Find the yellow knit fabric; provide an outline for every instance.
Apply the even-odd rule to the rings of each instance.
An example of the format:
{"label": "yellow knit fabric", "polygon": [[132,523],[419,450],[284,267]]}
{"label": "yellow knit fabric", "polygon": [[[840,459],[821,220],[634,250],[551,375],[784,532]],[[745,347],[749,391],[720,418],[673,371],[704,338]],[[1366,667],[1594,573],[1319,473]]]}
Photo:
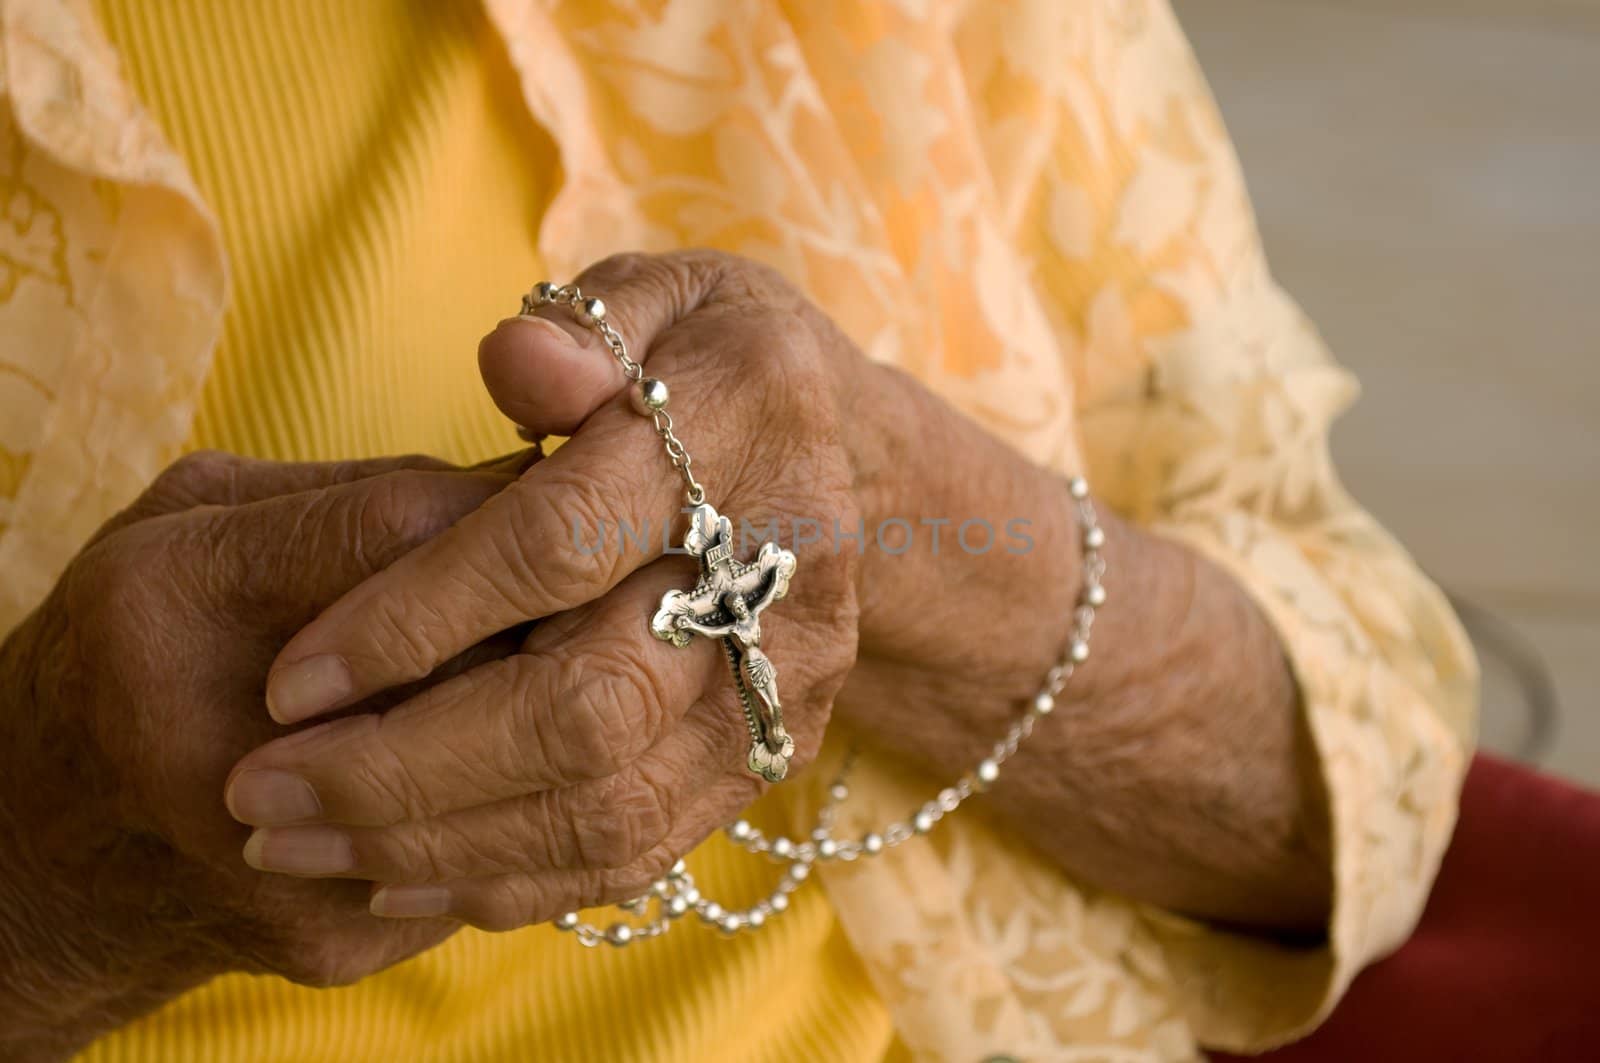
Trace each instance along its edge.
{"label": "yellow knit fabric", "polygon": [[[501,43],[474,0],[292,0],[239,4],[194,0],[97,0],[98,12],[134,85],[191,166],[200,190],[217,212],[232,266],[232,292],[221,342],[198,409],[191,445],[280,458],[325,459],[414,451],[473,461],[518,446],[514,434],[488,401],[475,372],[475,342],[543,272],[533,237],[557,175],[553,145],[526,113]],[[866,1060],[896,1053],[890,1021],[819,888],[811,888],[763,933],[729,941],[690,927],[639,948],[589,951],[543,927],[498,936],[465,930],[441,947],[350,988],[314,991],[269,978],[226,976],[93,1046],[83,1060],[149,1063],[569,1060]],[[713,840],[690,857],[704,888],[734,902],[751,902],[772,886],[773,869]]]}

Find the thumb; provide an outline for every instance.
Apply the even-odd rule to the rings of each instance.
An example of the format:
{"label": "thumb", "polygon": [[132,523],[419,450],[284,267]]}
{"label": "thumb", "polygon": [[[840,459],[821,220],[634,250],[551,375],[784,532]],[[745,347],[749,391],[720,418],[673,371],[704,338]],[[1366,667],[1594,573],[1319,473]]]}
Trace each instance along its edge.
{"label": "thumb", "polygon": [[[727,257],[710,251],[686,251],[660,255],[632,253],[612,256],[583,271],[557,302],[541,304],[530,296],[523,315],[503,321],[479,345],[479,365],[486,387],[500,410],[533,435],[571,435],[593,411],[622,391],[626,378],[604,338],[574,318],[584,299],[599,298],[604,304],[603,317],[624,340],[631,358],[643,364],[659,334],[700,307],[713,294],[726,268]],[[573,288],[581,291],[581,299],[571,298]]]}

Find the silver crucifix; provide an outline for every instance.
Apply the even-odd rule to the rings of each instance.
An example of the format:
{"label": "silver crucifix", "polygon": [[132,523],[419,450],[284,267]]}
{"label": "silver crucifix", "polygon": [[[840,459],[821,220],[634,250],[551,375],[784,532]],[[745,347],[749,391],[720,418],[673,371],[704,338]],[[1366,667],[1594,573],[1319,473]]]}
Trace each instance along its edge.
{"label": "silver crucifix", "polygon": [[749,769],[772,783],[784,778],[795,747],[783,724],[774,664],[760,649],[760,613],[785,596],[797,563],[793,553],[766,541],[750,564],[734,560],[731,521],[706,503],[693,508],[683,544],[685,551],[701,560],[701,576],[691,591],[668,590],[650,624],[653,635],[680,647],[688,645],[694,635],[721,639],[730,660],[752,741],[748,759]]}

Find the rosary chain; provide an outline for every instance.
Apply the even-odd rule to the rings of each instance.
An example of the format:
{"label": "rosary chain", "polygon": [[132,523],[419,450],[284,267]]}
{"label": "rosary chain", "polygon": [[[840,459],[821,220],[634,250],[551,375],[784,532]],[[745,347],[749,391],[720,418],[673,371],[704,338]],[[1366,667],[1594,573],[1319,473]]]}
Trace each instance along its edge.
{"label": "rosary chain", "polygon": [[692,473],[692,459],[674,431],[672,416],[666,411],[667,389],[661,381],[643,377],[643,366],[630,356],[624,339],[607,318],[605,303],[597,298],[585,297],[577,285],[561,286],[542,281],[522,297],[521,312],[526,315],[545,305],[561,305],[567,307],[578,322],[596,332],[620,366],[629,384],[635,408],[651,417],[655,430],[662,440],[670,462],[684,480],[686,501],[693,507],[705,502],[705,490]]}
{"label": "rosary chain", "polygon": [[[838,839],[834,833],[838,812],[849,796],[848,778],[856,753],[849,750],[818,813],[816,825],[806,840],[767,835],[742,818],[724,829],[733,844],[785,866],[770,894],[749,907],[730,909],[702,895],[681,859],[643,895],[616,906],[637,921],[617,920],[603,928],[583,921],[578,912],[566,912],[555,921],[556,928],[573,933],[586,948],[605,943],[619,947],[665,934],[675,922],[691,913],[729,936],[757,929],[789,907],[789,896],[809,877],[814,864],[873,857],[930,831],[971,797],[988,790],[1044,717],[1051,714],[1072,675],[1088,660],[1096,610],[1106,604],[1104,534],[1085,479],[1073,476],[1066,483],[1079,520],[1082,578],[1069,641],[1061,658],[1049,668],[1038,692],[987,755],[969,771],[901,819],[856,838]],[[672,430],[672,420],[665,410],[666,386],[642,376],[642,366],[629,357],[623,338],[607,322],[602,301],[583,297],[578,287],[541,283],[522,299],[523,314],[555,302],[571,307],[576,318],[600,334],[635,388],[635,409],[650,416],[674,466],[684,477],[688,501],[695,506],[704,501],[704,490],[691,474],[689,456]]]}

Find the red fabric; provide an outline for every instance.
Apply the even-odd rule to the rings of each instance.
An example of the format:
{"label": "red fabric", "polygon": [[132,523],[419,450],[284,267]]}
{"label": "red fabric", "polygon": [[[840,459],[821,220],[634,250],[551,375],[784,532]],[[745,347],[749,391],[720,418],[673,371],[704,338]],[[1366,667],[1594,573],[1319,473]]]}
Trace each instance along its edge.
{"label": "red fabric", "polygon": [[[1536,1061],[1547,1063],[1600,1060],[1600,795],[1491,757],[1477,756],[1465,781],[1459,825],[1418,930],[1399,951],[1360,974],[1326,1023],[1303,1041],[1254,1058],[1279,1063],[1345,1063],[1352,1060],[1457,1061]],[[1241,1058],[1217,1053],[1216,1061]]]}

